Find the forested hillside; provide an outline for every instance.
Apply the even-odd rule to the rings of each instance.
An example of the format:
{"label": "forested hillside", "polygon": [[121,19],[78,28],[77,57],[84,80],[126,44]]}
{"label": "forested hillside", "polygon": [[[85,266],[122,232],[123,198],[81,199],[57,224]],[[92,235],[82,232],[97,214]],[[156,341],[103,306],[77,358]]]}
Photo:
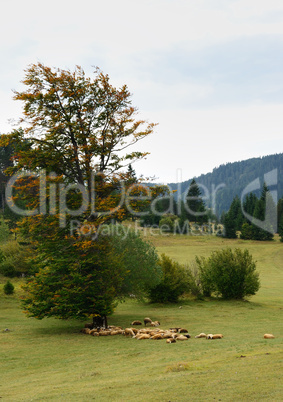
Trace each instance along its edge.
{"label": "forested hillside", "polygon": [[[270,190],[277,190],[278,199],[283,196],[283,153],[272,155],[254,158],[242,161],[232,163],[228,163],[215,168],[211,173],[205,174],[194,178],[202,190],[206,189],[207,200],[205,200],[208,207],[212,207],[214,202],[213,191],[215,195],[215,212],[219,217],[223,211],[228,211],[233,199],[237,194],[240,198],[247,186],[258,178],[260,182],[260,187],[255,194],[259,195],[262,186],[265,179],[263,176],[277,168],[273,175],[275,179],[277,174],[277,186],[274,184]],[[175,183],[167,183],[172,190],[177,190],[176,197],[182,196],[188,191],[192,178],[179,184]]]}

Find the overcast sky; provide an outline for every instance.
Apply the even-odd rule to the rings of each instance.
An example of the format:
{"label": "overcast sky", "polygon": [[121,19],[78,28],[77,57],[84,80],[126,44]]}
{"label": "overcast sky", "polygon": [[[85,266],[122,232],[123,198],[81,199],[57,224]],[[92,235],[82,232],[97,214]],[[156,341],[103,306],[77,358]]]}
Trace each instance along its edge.
{"label": "overcast sky", "polygon": [[83,0],[79,1],[51,0],[43,3],[35,0],[11,0],[2,4],[0,31],[1,54],[0,95],[1,102],[0,133],[11,131],[9,120],[21,116],[21,102],[12,100],[12,90],[22,89],[20,82],[24,76],[24,70],[28,65],[39,61],[47,65],[72,70],[78,65],[82,66],[88,75],[92,74],[92,66],[98,66],[104,73],[108,73],[114,86],[126,84],[133,95],[133,105],[138,107],[141,118],[158,124],[155,133],[140,143],[139,149],[151,151],[146,161],[138,162],[134,167],[138,174],[154,176],[161,182],[183,181],[210,171],[221,164],[276,153],[283,152],[283,0],[157,0],[145,1],[125,0]]}

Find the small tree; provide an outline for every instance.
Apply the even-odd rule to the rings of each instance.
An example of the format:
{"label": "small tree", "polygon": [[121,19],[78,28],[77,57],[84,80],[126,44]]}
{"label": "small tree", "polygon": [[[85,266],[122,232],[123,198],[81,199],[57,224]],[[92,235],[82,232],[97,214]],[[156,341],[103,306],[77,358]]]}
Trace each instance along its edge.
{"label": "small tree", "polygon": [[210,294],[214,292],[225,299],[241,299],[255,294],[258,290],[260,286],[259,275],[256,271],[256,264],[253,259],[248,250],[235,249],[234,251],[230,248],[229,248],[213,252],[211,256],[207,258],[196,258],[196,261],[199,267],[203,284],[204,291],[208,291]]}
{"label": "small tree", "polygon": [[5,294],[8,295],[10,295],[14,293],[14,285],[9,281],[7,281],[6,284],[5,284],[3,289]]}
{"label": "small tree", "polygon": [[186,292],[186,291],[190,291],[190,285],[191,275],[190,271],[180,264],[174,261],[169,257],[162,253],[159,263],[162,269],[162,281],[158,284],[150,289],[149,296],[150,301],[154,303],[167,303],[165,302],[177,303],[180,296]]}

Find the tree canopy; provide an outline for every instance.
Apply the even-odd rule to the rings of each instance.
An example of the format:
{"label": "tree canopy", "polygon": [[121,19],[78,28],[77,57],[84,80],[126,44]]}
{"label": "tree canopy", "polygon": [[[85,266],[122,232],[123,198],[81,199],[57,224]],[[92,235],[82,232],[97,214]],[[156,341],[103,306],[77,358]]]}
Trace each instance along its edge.
{"label": "tree canopy", "polygon": [[[133,185],[133,172],[131,167],[126,172],[122,169],[137,160],[145,157],[147,153],[131,149],[133,145],[153,132],[155,124],[137,118],[137,109],[132,106],[131,95],[126,85],[118,89],[111,85],[109,77],[96,67],[93,79],[86,77],[82,68],[77,66],[74,71],[50,68],[40,63],[28,66],[23,83],[26,89],[15,93],[15,100],[23,101],[23,116],[20,121],[21,127],[0,138],[0,145],[13,148],[13,164],[8,171],[14,178],[10,183],[10,208],[17,209],[17,197],[24,201],[24,209],[18,209],[19,213],[25,216],[21,223],[22,232],[32,244],[36,253],[34,260],[34,277],[30,278],[25,288],[27,292],[24,302],[27,313],[35,317],[54,316],[61,318],[94,316],[105,316],[113,311],[117,295],[122,296],[124,273],[109,236],[99,236],[101,226],[113,218],[121,220],[126,216],[126,203],[127,188]],[[151,192],[141,187],[138,192]],[[152,270],[156,269],[153,261]]]}

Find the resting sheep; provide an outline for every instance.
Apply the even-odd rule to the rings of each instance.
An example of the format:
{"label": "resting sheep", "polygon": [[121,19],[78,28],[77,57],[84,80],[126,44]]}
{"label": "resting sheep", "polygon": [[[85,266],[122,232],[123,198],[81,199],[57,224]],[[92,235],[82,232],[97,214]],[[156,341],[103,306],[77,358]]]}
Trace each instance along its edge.
{"label": "resting sheep", "polygon": [[150,325],[155,327],[160,325],[160,322],[158,321],[153,321],[155,322],[151,322]]}
{"label": "resting sheep", "polygon": [[187,340],[189,339],[185,336],[181,334],[175,337],[177,338],[174,339],[182,341]]}
{"label": "resting sheep", "polygon": [[264,334],[264,339],[274,339],[275,338],[273,334]]}
{"label": "resting sheep", "polygon": [[208,336],[204,333],[200,333],[199,335],[195,336],[195,338],[205,338]]}
{"label": "resting sheep", "polygon": [[223,335],[221,334],[208,334],[206,338],[209,339],[222,339],[223,337]]}

